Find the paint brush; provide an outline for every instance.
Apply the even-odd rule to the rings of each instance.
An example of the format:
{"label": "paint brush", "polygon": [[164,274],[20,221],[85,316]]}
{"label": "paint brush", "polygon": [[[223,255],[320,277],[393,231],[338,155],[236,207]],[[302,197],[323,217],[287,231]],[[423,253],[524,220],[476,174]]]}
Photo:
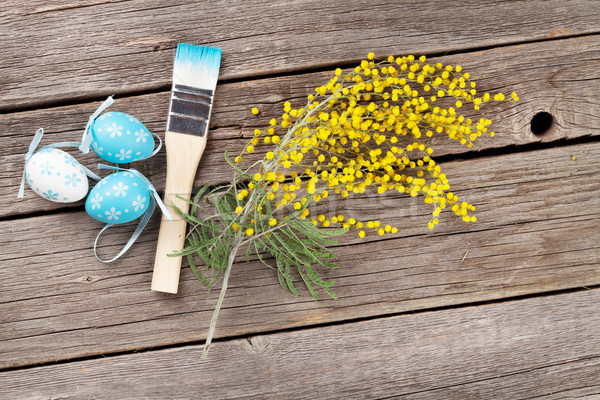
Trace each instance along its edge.
{"label": "paint brush", "polygon": [[165,136],[165,141],[167,160],[167,171],[164,201],[174,218],[171,222],[163,216],[161,221],[151,289],[159,292],[177,293],[182,257],[168,257],[169,254],[182,249],[185,241],[186,231],[186,222],[173,211],[172,204],[185,213],[189,211],[189,204],[176,196],[190,200],[197,167],[206,146],[209,121],[221,60],[221,49],[180,43],[177,48],[173,72],[172,92]]}

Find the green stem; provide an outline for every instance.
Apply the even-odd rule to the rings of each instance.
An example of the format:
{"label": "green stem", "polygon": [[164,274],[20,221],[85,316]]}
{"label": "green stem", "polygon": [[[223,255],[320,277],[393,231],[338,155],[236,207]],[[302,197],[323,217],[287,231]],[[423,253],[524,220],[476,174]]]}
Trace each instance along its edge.
{"label": "green stem", "polygon": [[214,311],[211,320],[210,328],[207,337],[206,341],[201,358],[204,359],[207,357],[208,352],[216,327],[217,320],[225,295],[227,289],[229,276],[232,269],[233,262],[242,242],[242,236],[238,235],[231,250],[228,260],[228,264],[225,271],[222,286],[220,290],[219,297]]}

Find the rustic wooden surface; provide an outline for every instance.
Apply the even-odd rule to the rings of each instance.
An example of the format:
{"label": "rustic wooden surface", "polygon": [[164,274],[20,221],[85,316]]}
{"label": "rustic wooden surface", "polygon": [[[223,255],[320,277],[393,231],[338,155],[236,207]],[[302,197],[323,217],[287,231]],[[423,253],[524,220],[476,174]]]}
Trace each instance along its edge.
{"label": "rustic wooden surface", "polygon": [[[427,234],[428,207],[413,198],[375,197],[342,202],[339,198],[324,206],[338,207],[334,211],[363,215],[366,219],[379,218],[405,228],[387,241],[371,234],[366,241],[348,236],[339,250],[342,268],[327,274],[337,281],[338,300],[312,301],[307,295],[296,297],[281,290],[276,275],[256,261],[247,263],[242,259],[233,273],[226,302],[219,321],[219,336],[247,335],[256,332],[335,322],[413,310],[600,284],[600,274],[595,267],[600,260],[597,200],[588,195],[600,191],[600,181],[596,178],[600,144],[593,143],[496,157],[448,163],[447,173],[455,178],[455,191],[478,204],[477,224],[465,224],[445,215],[434,234]],[[158,225],[157,217],[136,245],[119,263],[104,265],[95,261],[91,246],[101,224],[90,221],[84,211],[76,211],[21,220],[17,226],[14,220],[0,222],[0,240],[5,244],[1,260],[7,264],[2,282],[4,322],[0,327],[2,361],[10,366],[166,345],[175,342],[204,339],[217,292],[206,298],[189,269],[184,270],[178,297],[149,291]],[[115,254],[132,230],[131,226],[110,237],[101,248],[102,255]],[[44,235],[64,245],[57,249],[40,240],[38,226],[45,226]],[[459,171],[473,171],[471,176],[460,176]],[[173,337],[172,324],[177,324],[177,339]],[[22,255],[22,248],[31,249],[31,254]],[[559,180],[565,182],[559,191],[556,184]],[[537,168],[525,174],[532,164]]]}
{"label": "rustic wooden surface", "polygon": [[[0,4],[0,156],[3,162],[0,183],[0,399],[101,398],[330,398],[555,399],[600,397],[600,233],[599,166],[600,152],[600,1],[481,1],[408,3],[335,1],[261,2],[107,1],[7,1]],[[285,100],[300,106],[309,92],[327,78],[335,66],[350,68],[371,50],[380,58],[389,54],[423,53],[446,63],[459,63],[478,77],[481,90],[518,91],[521,102],[493,106],[484,111],[497,122],[497,138],[484,140],[472,151],[448,143],[435,143],[454,192],[477,205],[477,224],[464,224],[445,214],[433,234],[425,226],[430,209],[416,199],[394,196],[332,199],[321,208],[385,220],[402,227],[398,234],[383,239],[373,234],[362,240],[347,235],[336,248],[344,268],[324,273],[335,280],[338,299],[315,302],[304,292],[298,298],[280,289],[276,276],[255,260],[237,259],[209,361],[198,360],[217,293],[206,296],[187,267],[183,272],[178,296],[149,291],[158,227],[156,215],[133,248],[115,264],[96,262],[91,246],[101,225],[87,217],[81,203],[63,205],[47,202],[27,189],[25,199],[16,201],[24,154],[37,127],[45,127],[44,143],[79,139],[87,118],[107,95],[116,94],[114,108],[135,115],[160,136],[164,130],[174,49],[179,40],[222,46],[224,56],[207,149],[196,182],[216,184],[229,178],[221,153],[238,151],[264,119],[253,118],[248,110],[256,104],[266,116],[276,116]],[[164,186],[164,151],[138,166],[160,189]],[[116,228],[101,244],[101,255],[115,254],[135,227]],[[555,122],[545,134],[534,135],[529,127],[533,115],[549,111]],[[76,156],[91,168],[98,158]]]}
{"label": "rustic wooden surface", "polygon": [[145,352],[8,372],[0,376],[4,394],[9,398],[18,398],[26,387],[30,398],[62,398],[126,399],[155,398],[157,393],[168,393],[169,398],[189,398],[192,392],[203,398],[343,399],[354,398],[452,399],[544,398],[553,399],[574,398],[595,399],[600,391],[600,339],[598,335],[600,290],[590,290],[581,292],[453,309],[401,315],[327,327],[317,327],[232,340],[215,344],[211,357],[206,362],[200,359],[201,347],[193,346]]}
{"label": "rustic wooden surface", "polygon": [[65,96],[74,101],[97,97],[99,93],[120,94],[169,89],[175,44],[180,41],[193,40],[222,46],[225,53],[221,75],[221,80],[244,79],[262,75],[293,73],[312,68],[329,67],[358,60],[371,50],[381,57],[393,53],[445,53],[496,45],[596,33],[600,24],[600,4],[594,0],[567,1],[561,0],[516,1],[468,0],[448,6],[446,0],[435,0],[423,5],[408,3],[391,7],[388,0],[373,0],[367,5],[360,0],[328,2],[317,0],[290,1],[286,0],[260,0],[243,4],[236,0],[191,2],[183,0],[135,1],[92,1],[83,3],[39,1],[27,2],[9,0],[4,2],[0,17],[3,33],[8,39],[3,41],[3,84],[0,90],[0,111],[60,102]]}
{"label": "rustic wooden surface", "polygon": [[[600,113],[594,112],[596,101],[594,95],[600,91],[600,79],[595,79],[600,69],[600,42],[595,36],[515,46],[509,49],[501,48],[438,58],[441,62],[459,63],[472,71],[485,71],[486,76],[479,85],[509,92],[516,91],[523,97],[517,108],[512,104],[491,104],[483,109],[495,117],[498,136],[493,140],[485,139],[478,143],[476,150],[496,149],[516,144],[520,145],[600,135],[600,131],[592,128],[600,126]],[[255,128],[264,126],[265,121],[252,116],[249,110],[256,105],[267,115],[278,115],[285,100],[301,107],[306,101],[306,95],[328,77],[331,71],[231,83],[219,85],[211,122],[210,138],[199,168],[203,172],[197,176],[197,184],[219,184],[230,178],[230,170],[223,156],[225,149],[234,154],[242,149]],[[49,108],[8,114],[0,117],[0,130],[8,134],[0,136],[0,155],[6,162],[6,167],[0,174],[0,188],[9,188],[0,193],[0,217],[31,213],[40,210],[55,210],[66,206],[49,202],[29,191],[17,207],[13,207],[14,197],[13,188],[20,183],[23,159],[32,135],[43,120],[46,133],[42,144],[64,141],[79,140],[89,116],[102,101]],[[116,99],[115,108],[136,116],[152,131],[162,136],[165,128],[170,92],[162,92],[154,94]],[[166,155],[162,152],[153,159],[136,165],[160,190],[164,187]],[[532,135],[529,125],[534,114],[550,110],[557,123],[546,135]],[[432,142],[437,151],[434,156],[464,153],[465,148],[442,138],[437,138]],[[94,168],[99,159],[95,156],[72,153],[90,168]],[[257,153],[256,157],[262,157],[265,151]],[[21,127],[18,131],[12,131],[15,126]]]}

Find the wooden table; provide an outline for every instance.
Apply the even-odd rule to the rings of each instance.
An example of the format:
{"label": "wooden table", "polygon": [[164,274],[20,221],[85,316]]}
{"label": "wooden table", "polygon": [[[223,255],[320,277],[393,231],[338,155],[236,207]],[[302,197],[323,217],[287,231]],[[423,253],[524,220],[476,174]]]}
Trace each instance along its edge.
{"label": "wooden table", "polygon": [[[176,399],[199,398],[352,399],[356,398],[467,399],[600,398],[600,111],[600,4],[597,0],[463,1],[398,2],[389,0],[357,1],[210,1],[4,0],[0,6],[0,150],[2,159],[0,212],[0,399]],[[48,202],[27,189],[24,200],[16,200],[26,150],[37,127],[47,130],[42,144],[79,139],[88,117],[108,95],[115,94],[114,109],[134,115],[155,133],[165,132],[174,50],[178,42],[209,44],[223,48],[223,60],[207,148],[195,183],[221,184],[231,176],[222,156],[225,149],[234,153],[288,101],[297,106],[339,66],[349,69],[372,51],[378,59],[390,55],[414,54],[461,65],[479,79],[480,90],[517,92],[521,100],[517,104],[502,103],[485,110],[496,123],[497,137],[484,139],[475,150],[439,141],[436,155],[453,184],[453,190],[477,206],[478,223],[465,224],[446,213],[432,234],[427,228],[429,207],[408,197],[357,197],[338,206],[365,219],[377,217],[403,227],[398,234],[382,238],[372,234],[361,240],[347,234],[336,249],[344,267],[326,274],[336,282],[337,300],[313,301],[305,290],[299,298],[282,290],[274,273],[254,261],[236,263],[209,360],[199,358],[218,291],[206,295],[187,266],[182,273],[179,294],[171,295],[149,291],[159,219],[156,215],[133,248],[117,262],[103,265],[93,257],[93,241],[102,225],[86,216],[82,202],[67,205]],[[137,166],[160,190],[164,185],[165,151]],[[130,225],[110,234],[99,250],[104,255],[116,253],[134,229]],[[530,126],[534,115],[544,112],[552,116],[549,127]],[[79,154],[75,157],[92,169],[99,159]],[[249,112],[256,105],[268,119],[256,119]]]}

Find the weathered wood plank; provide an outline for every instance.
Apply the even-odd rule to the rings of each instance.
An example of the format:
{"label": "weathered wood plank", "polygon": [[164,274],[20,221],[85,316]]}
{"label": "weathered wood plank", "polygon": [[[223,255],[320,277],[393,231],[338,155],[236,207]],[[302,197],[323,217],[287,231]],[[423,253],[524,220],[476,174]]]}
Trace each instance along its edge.
{"label": "weathered wood plank", "polygon": [[572,35],[596,33],[600,24],[600,3],[594,0],[465,1],[451,4],[443,0],[424,3],[408,3],[391,7],[388,1],[370,1],[367,7],[362,1],[270,1],[239,2],[234,0],[193,2],[183,1],[109,1],[87,2],[81,5],[62,2],[50,5],[44,2],[26,3],[10,0],[0,7],[0,46],[3,50],[0,95],[0,111],[22,107],[31,107],[63,101],[167,88],[171,78],[174,47],[181,41],[206,43],[222,47],[224,52],[221,79],[236,79],[333,65],[359,59],[372,50],[378,56],[405,53],[438,53]]}
{"label": "weathered wood plank", "polygon": [[0,373],[3,395],[11,399],[52,398],[118,398],[122,399],[203,398],[219,398],[368,399],[528,399],[542,397],[550,399],[597,398],[600,394],[600,289],[574,293],[432,312],[404,315],[328,327],[307,329],[215,343],[207,361],[200,359],[201,347],[193,346],[134,354]]}
{"label": "weathered wood plank", "polygon": [[[241,262],[234,268],[217,332],[219,337],[310,325],[490,299],[600,284],[600,231],[596,228],[600,209],[597,196],[600,186],[597,170],[600,143],[591,143],[505,156],[446,163],[447,175],[454,179],[453,191],[477,205],[478,223],[469,226],[443,215],[439,229],[432,234],[426,234],[429,207],[409,197],[362,198],[351,202],[334,199],[324,206],[334,212],[347,212],[366,220],[376,218],[401,227],[399,234],[384,239],[372,234],[364,241],[348,235],[337,249],[343,268],[325,273],[325,277],[335,279],[339,299],[314,302],[307,295],[296,297],[283,291],[271,271],[255,261]],[[155,218],[131,251],[118,262],[106,265],[94,260],[91,247],[101,225],[91,221],[82,211],[0,222],[1,264],[0,290],[3,311],[0,318],[0,366],[8,367],[95,354],[145,348],[203,339],[217,294],[205,295],[188,268],[183,271],[179,294],[174,296],[149,291],[158,222]],[[102,255],[115,254],[134,228],[111,234],[101,245]]]}
{"label": "weathered wood plank", "polygon": [[[441,62],[459,63],[473,71],[473,75],[486,74],[480,81],[479,90],[518,91],[522,100],[516,104],[491,104],[485,111],[496,123],[497,136],[493,139],[483,139],[477,149],[485,149],[600,134],[600,114],[595,104],[596,94],[600,92],[600,79],[596,79],[600,70],[600,36],[593,36],[489,50],[440,58]],[[224,162],[223,154],[226,149],[233,154],[240,151],[256,127],[264,127],[271,117],[279,115],[283,102],[288,100],[298,107],[305,102],[305,96],[329,77],[327,72],[218,85],[208,146],[199,168],[197,184],[218,184],[230,179],[232,169]],[[0,153],[4,166],[0,174],[0,217],[61,208],[66,206],[46,201],[27,189],[25,199],[15,202],[22,173],[23,156],[36,129],[43,125],[47,133],[42,144],[78,140],[89,116],[99,103],[78,105],[0,115]],[[169,99],[169,92],[118,99],[114,108],[136,116],[144,122],[149,129],[160,134],[164,131]],[[148,176],[159,190],[164,186],[164,150],[154,158],[134,165]],[[547,111],[553,115],[556,122],[547,134],[540,136],[532,134],[529,125],[532,117],[539,111]],[[443,138],[433,138],[432,145],[439,150],[433,155],[460,154],[466,149]],[[96,156],[78,154],[78,158],[92,169],[99,160]],[[250,115],[249,109],[258,104],[266,117],[258,119]],[[264,146],[256,152],[261,158],[265,151]]]}

